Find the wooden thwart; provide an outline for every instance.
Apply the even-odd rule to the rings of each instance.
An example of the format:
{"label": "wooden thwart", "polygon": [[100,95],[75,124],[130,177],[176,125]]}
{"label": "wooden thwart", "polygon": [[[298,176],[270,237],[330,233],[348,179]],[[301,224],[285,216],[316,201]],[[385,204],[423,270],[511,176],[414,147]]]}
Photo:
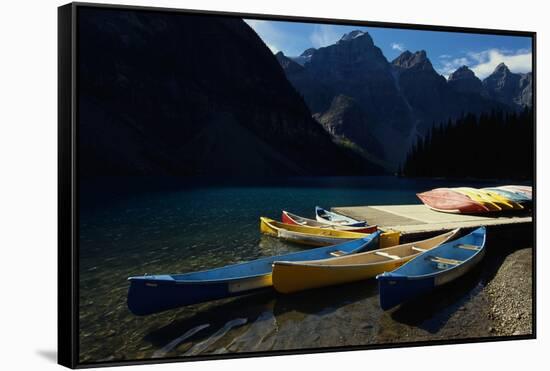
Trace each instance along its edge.
{"label": "wooden thwart", "polygon": [[436,256],[431,256],[430,259],[432,262],[439,263],[455,265],[458,265],[462,263],[463,261],[452,259],[445,258]]}
{"label": "wooden thwart", "polygon": [[376,251],[375,254],[381,256],[393,259],[393,260],[397,260],[402,258],[401,257],[394,255],[389,254],[385,252]]}
{"label": "wooden thwart", "polygon": [[424,252],[428,250],[424,249],[414,246],[413,246],[410,248],[414,251],[420,252]]}
{"label": "wooden thwart", "polygon": [[480,250],[480,247],[475,245],[465,244],[458,244],[460,245],[456,245],[455,247],[463,249],[476,251]]}

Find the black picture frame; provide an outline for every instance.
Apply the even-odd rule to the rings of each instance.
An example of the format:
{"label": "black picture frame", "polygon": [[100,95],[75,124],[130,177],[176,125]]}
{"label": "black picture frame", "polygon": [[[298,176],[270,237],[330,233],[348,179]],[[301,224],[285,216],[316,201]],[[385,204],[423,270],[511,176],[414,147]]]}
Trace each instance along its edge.
{"label": "black picture frame", "polygon": [[[323,18],[215,11],[88,3],[77,2],[58,7],[58,363],[69,368],[80,368],[178,362],[313,353],[436,345],[504,341],[536,338],[536,249],[536,216],[537,212],[536,197],[536,124],[537,120],[536,99],[536,32],[474,28],[453,27],[440,25],[426,25]],[[164,12],[205,15],[310,23],[342,25],[352,25],[387,28],[501,35],[530,37],[532,41],[533,65],[533,102],[534,124],[533,201],[533,329],[532,335],[522,335],[502,337],[488,337],[469,339],[430,340],[404,344],[399,343],[323,348],[199,356],[180,358],[167,358],[80,363],[78,358],[79,352],[78,302],[79,294],[78,280],[79,276],[79,230],[78,226],[79,194],[78,174],[79,170],[77,145],[78,131],[78,70],[78,51],[78,9],[90,7],[153,12]]]}

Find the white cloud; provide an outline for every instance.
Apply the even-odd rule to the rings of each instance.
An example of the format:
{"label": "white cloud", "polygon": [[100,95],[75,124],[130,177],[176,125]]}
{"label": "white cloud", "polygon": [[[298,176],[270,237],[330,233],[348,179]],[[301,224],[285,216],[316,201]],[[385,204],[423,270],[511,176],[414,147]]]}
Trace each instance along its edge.
{"label": "white cloud", "polygon": [[258,35],[270,50],[274,53],[276,53],[281,50],[281,46],[283,41],[283,38],[280,32],[274,27],[272,23],[268,21],[261,20],[243,19]]}
{"label": "white cloud", "polygon": [[477,53],[469,53],[473,59],[479,63],[470,67],[481,80],[491,74],[500,63],[504,63],[512,72],[519,73],[523,73],[530,72],[532,68],[532,52],[527,50],[519,50],[514,53],[506,53],[497,49],[492,49]]}
{"label": "white cloud", "polygon": [[315,48],[327,46],[335,43],[343,36],[338,32],[334,26],[326,25],[316,25],[311,35],[310,36],[310,40]]}
{"label": "white cloud", "polygon": [[394,43],[396,42],[392,43],[391,42],[391,47],[393,50],[397,50],[402,52],[406,49],[405,48],[404,44],[400,43]]}
{"label": "white cloud", "polygon": [[470,64],[469,60],[465,57],[461,57],[450,59],[451,58],[452,58],[449,54],[448,58],[447,55],[441,63],[442,65],[443,66],[438,69],[438,72],[446,78],[448,78],[451,73],[455,71],[459,68],[465,65],[467,66]]}
{"label": "white cloud", "polygon": [[483,79],[492,73],[496,67],[501,63],[505,63],[510,70],[515,73],[525,73],[531,71],[532,63],[532,54],[530,50],[520,49],[515,51],[502,49],[490,49],[477,52],[468,52],[463,56],[452,58],[452,56],[445,54],[440,56],[440,66],[437,71],[447,78],[454,71],[464,65],[468,66],[475,74],[478,78]]}

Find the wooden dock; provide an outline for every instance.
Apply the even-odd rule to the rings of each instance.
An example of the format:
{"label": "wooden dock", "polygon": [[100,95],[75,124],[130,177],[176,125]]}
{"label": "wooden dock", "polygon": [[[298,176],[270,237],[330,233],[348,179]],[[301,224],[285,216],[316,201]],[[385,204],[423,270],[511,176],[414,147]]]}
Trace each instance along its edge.
{"label": "wooden dock", "polygon": [[369,224],[375,224],[384,229],[389,229],[400,231],[404,242],[415,239],[425,237],[457,228],[473,228],[481,226],[486,226],[492,229],[514,228],[519,227],[532,228],[532,211],[492,216],[488,213],[486,216],[445,213],[435,211],[422,204],[416,205],[396,205],[372,206],[332,207],[333,211],[361,220],[367,220]]}

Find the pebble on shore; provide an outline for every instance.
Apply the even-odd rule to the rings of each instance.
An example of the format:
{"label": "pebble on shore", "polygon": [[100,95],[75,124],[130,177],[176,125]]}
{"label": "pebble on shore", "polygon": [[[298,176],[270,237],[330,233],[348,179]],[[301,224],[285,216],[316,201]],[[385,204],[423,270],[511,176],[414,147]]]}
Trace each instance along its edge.
{"label": "pebble on shore", "polygon": [[507,257],[504,261],[494,277],[487,285],[486,289],[489,297],[492,303],[489,316],[493,321],[493,326],[488,330],[498,336],[521,335],[532,334],[532,248],[526,248],[514,252]]}

